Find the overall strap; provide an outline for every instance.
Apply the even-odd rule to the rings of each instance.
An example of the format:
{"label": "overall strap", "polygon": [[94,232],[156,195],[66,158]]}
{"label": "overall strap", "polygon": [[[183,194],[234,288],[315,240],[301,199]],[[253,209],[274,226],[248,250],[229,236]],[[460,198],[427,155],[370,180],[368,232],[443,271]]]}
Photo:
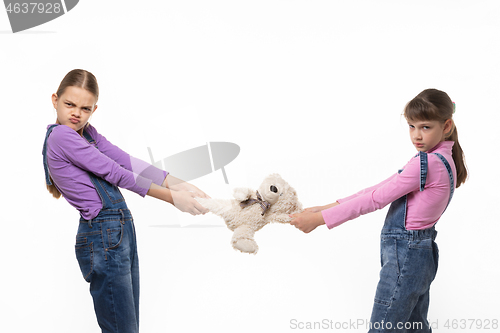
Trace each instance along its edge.
{"label": "overall strap", "polygon": [[453,173],[450,165],[444,156],[438,153],[432,153],[437,156],[438,156],[445,166],[448,172],[450,183],[450,194],[448,202],[446,207],[444,211],[443,210],[443,214],[444,212],[448,206],[453,196],[454,192],[454,182]]}
{"label": "overall strap", "polygon": [[48,169],[47,158],[46,149],[47,151],[47,140],[50,134],[55,127],[59,125],[55,124],[53,125],[52,125],[47,129],[46,136],[44,141],[42,153],[43,157],[43,161],[45,174],[46,184],[49,185],[53,185],[51,181],[50,182],[50,177]]}
{"label": "overall strap", "polygon": [[83,135],[87,141],[91,144],[94,144],[97,149],[97,145],[96,142],[90,135],[86,130],[85,128],[83,131]]}
{"label": "overall strap", "polygon": [[[99,177],[90,172],[88,172],[90,179],[94,186],[100,198],[103,205],[101,211],[105,211],[111,209],[127,209],[125,201],[118,187]],[[97,149],[98,149],[96,141],[92,138],[88,132],[84,129],[82,134],[85,139],[92,145]]]}
{"label": "overall strap", "polygon": [[428,158],[427,153],[423,152],[419,152],[420,160],[420,191],[423,191],[425,186],[427,176],[428,168]]}

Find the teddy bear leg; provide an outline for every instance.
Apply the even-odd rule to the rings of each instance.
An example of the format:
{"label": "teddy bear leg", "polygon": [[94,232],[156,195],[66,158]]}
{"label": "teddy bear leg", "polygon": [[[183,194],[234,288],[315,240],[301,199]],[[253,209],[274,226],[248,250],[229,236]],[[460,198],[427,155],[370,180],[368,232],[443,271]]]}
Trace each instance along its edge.
{"label": "teddy bear leg", "polygon": [[232,244],[233,248],[245,253],[256,253],[258,250],[258,246],[254,239],[254,235],[255,231],[246,225],[243,225],[237,228],[236,228],[233,234],[232,240]]}

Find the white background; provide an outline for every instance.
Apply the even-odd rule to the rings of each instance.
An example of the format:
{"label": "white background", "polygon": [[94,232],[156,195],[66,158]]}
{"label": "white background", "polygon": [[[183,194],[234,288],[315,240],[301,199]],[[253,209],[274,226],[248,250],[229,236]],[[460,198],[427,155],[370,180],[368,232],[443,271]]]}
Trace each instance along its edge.
{"label": "white background", "polygon": [[[1,269],[0,274],[1,297],[0,330],[7,332],[98,332],[88,287],[81,276],[73,251],[78,214],[64,199],[54,200],[45,189],[41,150],[47,124],[56,120],[50,97],[67,71],[81,67],[95,73],[100,85],[99,107],[90,122],[108,139],[136,157],[149,161],[148,146],[157,160],[211,141],[235,142],[242,148],[238,158],[225,167],[230,184],[225,184],[220,170],[192,182],[214,197],[229,197],[234,186],[257,187],[267,174],[278,172],[297,190],[304,207],[329,203],[385,179],[406,163],[415,152],[407,133],[407,126],[401,114],[404,104],[425,88],[444,89],[457,104],[455,119],[470,173],[470,180],[456,191],[453,202],[439,223],[440,267],[431,292],[430,321],[444,333],[446,319],[499,319],[500,279],[498,240],[498,155],[500,100],[500,2],[496,1],[178,1],[110,1],[82,0],[73,10],[58,19],[18,34],[11,33],[7,14],[0,9],[0,91],[2,115],[2,159]],[[124,191],[136,222],[141,264],[141,332],[160,332],[298,332],[290,322],[330,321],[341,324],[369,319],[379,270],[379,235],[386,209],[359,218],[330,231],[324,226],[307,235],[288,225],[268,225],[255,235],[261,250],[254,256],[235,252],[229,244],[231,233],[219,218],[209,215],[192,218],[179,213],[172,205]],[[342,331],[366,332],[364,325]],[[316,331],[335,331],[324,327]]]}

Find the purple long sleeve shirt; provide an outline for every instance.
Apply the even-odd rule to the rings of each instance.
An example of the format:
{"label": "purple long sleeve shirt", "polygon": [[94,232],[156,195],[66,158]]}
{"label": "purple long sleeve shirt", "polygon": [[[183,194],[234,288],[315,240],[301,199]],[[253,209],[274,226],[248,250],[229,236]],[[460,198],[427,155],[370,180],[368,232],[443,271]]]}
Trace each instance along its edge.
{"label": "purple long sleeve shirt", "polygon": [[95,141],[100,150],[97,149],[70,127],[63,125],[55,126],[47,141],[47,162],[50,175],[55,185],[70,204],[78,210],[83,218],[88,220],[97,216],[102,207],[102,202],[88,174],[90,172],[116,186],[130,190],[144,197],[152,183],[161,185],[168,173],[155,167],[148,163],[133,157],[111,143],[93,127],[89,124],[86,130]]}

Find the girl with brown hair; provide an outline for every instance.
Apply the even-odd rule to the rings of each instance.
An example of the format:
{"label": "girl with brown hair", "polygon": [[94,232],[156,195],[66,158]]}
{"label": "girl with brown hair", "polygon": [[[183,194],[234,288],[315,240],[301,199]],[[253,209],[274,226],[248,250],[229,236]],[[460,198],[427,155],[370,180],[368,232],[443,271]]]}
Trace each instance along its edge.
{"label": "girl with brown hair", "polygon": [[98,323],[104,333],[138,333],[139,323],[139,274],[136,239],[133,218],[118,187],[130,190],[144,197],[148,195],[170,203],[180,210],[195,215],[208,212],[194,198],[208,196],[196,187],[172,176],[166,172],[131,156],[111,143],[94,128],[88,121],[97,108],[99,92],[97,81],[93,74],[85,70],[77,69],[69,72],[61,82],[57,92],[52,95],[52,102],[57,114],[56,123],[48,126],[43,149],[43,158],[47,188],[55,198],[62,196],[79,211],[81,217],[76,238],[75,251],[83,277],[90,283],[90,288]]}
{"label": "girl with brown hair", "polygon": [[419,94],[406,105],[404,115],[408,122],[410,138],[418,153],[407,163],[405,167],[383,182],[328,205],[308,208],[303,213],[292,215],[291,224],[307,234],[320,225],[325,224],[331,229],[347,221],[382,208],[391,203],[381,234],[381,260],[382,266],[373,306],[369,332],[432,332],[427,319],[430,286],[436,274],[438,265],[438,248],[435,240],[437,233],[435,225],[450,203],[454,190],[467,180],[467,172],[463,152],[458,141],[458,133],[453,118],[456,106],[445,92],[434,89],[426,89]]}

